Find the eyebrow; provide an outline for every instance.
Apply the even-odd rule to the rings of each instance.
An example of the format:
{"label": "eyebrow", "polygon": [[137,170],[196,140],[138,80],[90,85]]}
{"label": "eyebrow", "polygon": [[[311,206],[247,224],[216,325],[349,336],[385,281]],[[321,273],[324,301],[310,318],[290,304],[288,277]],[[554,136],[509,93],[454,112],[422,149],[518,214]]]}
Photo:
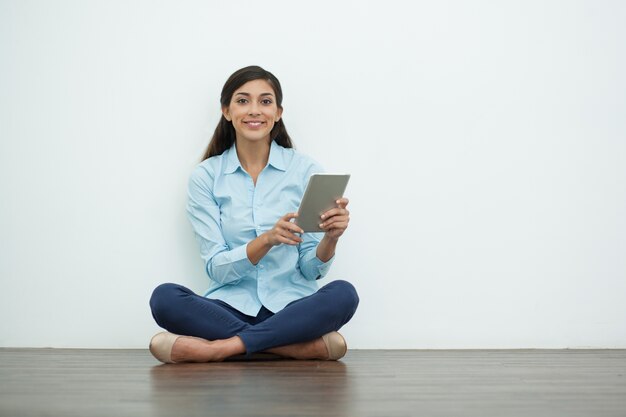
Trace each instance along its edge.
{"label": "eyebrow", "polygon": [[[239,92],[234,95],[237,95],[250,96],[250,94],[246,92]],[[271,93],[261,93],[260,96],[272,96],[275,94]]]}

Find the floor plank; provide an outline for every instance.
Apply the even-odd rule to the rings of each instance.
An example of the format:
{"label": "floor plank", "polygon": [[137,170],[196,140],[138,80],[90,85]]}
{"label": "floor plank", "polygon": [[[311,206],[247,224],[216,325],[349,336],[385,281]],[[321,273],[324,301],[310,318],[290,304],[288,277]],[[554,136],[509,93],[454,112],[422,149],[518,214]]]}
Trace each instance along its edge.
{"label": "floor plank", "polygon": [[410,350],[353,350],[340,362],[282,360],[201,364],[161,365],[145,350],[5,349],[0,349],[0,417],[41,416],[323,416],[482,416],[544,416],[626,416],[626,350],[442,350],[432,351]]}

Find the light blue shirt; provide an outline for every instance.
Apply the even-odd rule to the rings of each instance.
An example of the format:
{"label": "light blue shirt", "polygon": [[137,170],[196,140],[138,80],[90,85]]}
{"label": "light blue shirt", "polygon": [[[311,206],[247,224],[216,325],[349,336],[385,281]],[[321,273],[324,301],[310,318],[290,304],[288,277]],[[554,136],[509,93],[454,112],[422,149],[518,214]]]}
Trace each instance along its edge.
{"label": "light blue shirt", "polygon": [[303,242],[296,246],[282,244],[274,247],[255,265],[248,259],[246,249],[248,243],[273,227],[280,217],[297,209],[311,174],[323,171],[320,165],[310,158],[291,149],[284,148],[272,141],[267,165],[259,175],[255,186],[251,177],[241,166],[234,146],[220,155],[209,158],[198,165],[192,173],[189,183],[187,212],[196,236],[210,281],[210,286],[204,296],[214,299],[220,299],[247,315],[256,316],[263,305],[272,312],[278,312],[291,302],[314,293],[318,288],[316,280],[325,276],[333,260],[323,263],[316,255],[316,250],[323,233],[306,233],[302,236]]}

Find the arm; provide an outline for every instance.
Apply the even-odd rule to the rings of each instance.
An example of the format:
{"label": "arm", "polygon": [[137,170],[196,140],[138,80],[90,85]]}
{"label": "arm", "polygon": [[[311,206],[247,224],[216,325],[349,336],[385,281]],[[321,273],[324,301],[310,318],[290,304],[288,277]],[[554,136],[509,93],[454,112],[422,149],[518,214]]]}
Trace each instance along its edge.
{"label": "arm", "polygon": [[317,256],[321,261],[326,262],[334,256],[336,247],[339,239],[348,227],[349,219],[349,212],[346,208],[349,202],[348,198],[343,198],[337,201],[338,207],[325,212],[321,217],[321,222],[320,226],[325,232],[324,237],[317,248]]}
{"label": "arm", "polygon": [[321,241],[317,238],[315,233],[308,233],[304,235],[304,240],[300,247],[300,257],[299,262],[300,270],[306,278],[311,280],[323,278],[328,271],[334,259],[335,250],[340,236],[346,231],[349,221],[349,213],[346,207],[348,203],[348,199],[342,198],[338,202],[339,207],[327,211],[320,220],[322,229],[326,231]]}
{"label": "arm", "polygon": [[256,268],[248,259],[246,252],[246,244],[233,248],[229,247],[223,236],[220,221],[220,209],[213,195],[213,178],[211,173],[203,167],[198,167],[192,174],[189,182],[187,211],[189,220],[193,228],[200,248],[201,256],[205,263],[205,271],[211,279],[221,284],[235,283],[244,276],[249,274]]}
{"label": "arm", "polygon": [[220,208],[213,194],[213,185],[214,179],[211,171],[199,166],[193,173],[189,182],[189,198],[187,208],[188,215],[200,247],[201,255],[205,262],[206,271],[210,278],[219,283],[224,284],[233,283],[246,275],[251,275],[259,261],[275,246],[282,244],[297,246],[303,240],[295,233],[303,233],[302,229],[290,221],[298,215],[295,213],[289,213],[280,218],[276,223],[273,228],[246,243],[233,248],[226,242],[222,231],[220,219]]}

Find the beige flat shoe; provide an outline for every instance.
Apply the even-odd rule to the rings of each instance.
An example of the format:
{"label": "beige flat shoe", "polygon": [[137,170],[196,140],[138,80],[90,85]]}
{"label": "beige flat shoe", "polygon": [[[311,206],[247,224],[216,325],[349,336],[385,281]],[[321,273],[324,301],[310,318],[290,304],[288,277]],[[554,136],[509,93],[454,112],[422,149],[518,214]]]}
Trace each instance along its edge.
{"label": "beige flat shoe", "polygon": [[341,334],[337,332],[331,332],[321,337],[323,340],[327,348],[329,355],[329,360],[337,360],[341,358],[346,354],[347,350],[347,344],[345,340]]}
{"label": "beige flat shoe", "polygon": [[172,348],[175,342],[180,336],[167,332],[160,332],[154,336],[151,340],[149,347],[150,351],[155,358],[164,363],[175,363],[171,358]]}

